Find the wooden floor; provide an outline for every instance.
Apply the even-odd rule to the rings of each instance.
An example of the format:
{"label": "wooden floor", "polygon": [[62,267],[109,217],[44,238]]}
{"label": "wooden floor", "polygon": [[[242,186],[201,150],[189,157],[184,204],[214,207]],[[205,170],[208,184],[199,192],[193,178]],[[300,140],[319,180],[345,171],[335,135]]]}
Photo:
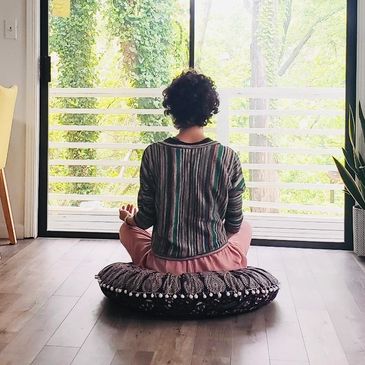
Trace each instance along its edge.
{"label": "wooden floor", "polygon": [[127,254],[116,241],[104,240],[38,239],[33,241],[21,242],[16,246],[0,245],[0,365],[69,365],[173,364],[214,365],[222,364],[244,365],[365,365],[365,261],[358,259],[351,252],[284,248],[252,247],[249,253],[249,264],[260,266],[269,270],[281,280],[281,290],[276,300],[268,306],[250,314],[214,320],[194,321],[174,321],[149,318],[133,313],[116,309],[105,299],[93,277],[107,263],[129,259]]}

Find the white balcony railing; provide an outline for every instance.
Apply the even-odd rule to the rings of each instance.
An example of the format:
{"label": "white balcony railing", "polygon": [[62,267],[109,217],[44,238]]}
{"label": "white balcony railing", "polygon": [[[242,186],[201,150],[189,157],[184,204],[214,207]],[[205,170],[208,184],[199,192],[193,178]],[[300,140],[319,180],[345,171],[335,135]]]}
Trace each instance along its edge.
{"label": "white balcony railing", "polygon": [[[344,105],[344,89],[304,88],[247,88],[243,89],[220,89],[220,111],[216,119],[216,128],[206,127],[208,133],[215,133],[216,139],[242,153],[257,153],[303,157],[302,156],[327,158],[326,163],[313,162],[302,164],[299,159],[296,163],[278,162],[260,163],[251,163],[243,161],[242,167],[247,178],[247,170],[277,171],[278,173],[292,171],[303,172],[309,174],[328,174],[333,178],[330,182],[300,181],[245,181],[248,188],[266,188],[284,190],[321,192],[333,198],[335,192],[343,189],[334,166],[328,158],[332,155],[340,156],[341,139],[344,135],[344,128],[290,128],[281,126],[260,128],[239,127],[232,124],[232,118],[265,115],[274,118],[296,117],[311,118],[344,118],[344,108],[323,107],[323,100],[336,105]],[[249,213],[245,214],[254,224],[256,237],[266,238],[326,241],[343,241],[343,208],[339,202],[330,201],[324,202],[271,201],[256,201],[247,199],[244,204],[247,210],[258,208],[275,210],[276,213]],[[115,176],[65,176],[52,172],[49,177],[50,184],[48,230],[115,231],[119,224],[115,209],[105,206],[109,202],[135,202],[137,196],[106,193],[94,194],[73,194],[52,190],[52,184],[61,183],[122,184],[138,185],[138,177],[126,177],[122,174]],[[133,124],[123,125],[65,125],[50,123],[49,130],[52,135],[49,144],[49,150],[78,149],[89,149],[115,151],[143,150],[147,143],[115,142],[102,138],[97,142],[80,141],[76,142],[67,142],[56,136],[68,131],[98,132],[102,134],[146,132],[177,132],[170,126],[140,125],[137,121]],[[58,98],[132,98],[161,97],[161,89],[50,89],[51,100]],[[70,108],[51,107],[48,112],[53,116],[58,114],[117,116],[124,115],[132,117],[139,115],[163,115],[163,109],[137,109],[124,107]],[[248,135],[252,134],[279,137],[287,136],[305,139],[316,138],[328,139],[328,146],[313,146],[283,145],[251,146],[246,143],[237,142],[237,133]],[[51,157],[49,161],[50,171],[57,166],[94,166],[100,168],[138,168],[140,161],[123,160],[107,156],[96,159],[70,159]],[[281,108],[260,110],[240,109],[234,107],[234,100],[253,98],[276,100],[287,99],[314,102],[318,101],[321,108],[305,107]],[[89,205],[73,206],[66,202],[89,202]]]}

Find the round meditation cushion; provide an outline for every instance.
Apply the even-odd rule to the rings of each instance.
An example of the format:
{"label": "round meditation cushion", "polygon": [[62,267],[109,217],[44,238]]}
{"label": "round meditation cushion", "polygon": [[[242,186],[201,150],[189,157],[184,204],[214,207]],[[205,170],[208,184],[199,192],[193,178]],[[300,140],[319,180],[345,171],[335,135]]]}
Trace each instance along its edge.
{"label": "round meditation cushion", "polygon": [[107,266],[95,276],[99,283],[101,289],[106,296],[123,306],[161,316],[179,318],[196,318],[213,317],[252,311],[272,301],[277,295],[279,288],[278,280],[268,272],[260,268],[252,267],[231,271],[215,272],[186,273],[179,275],[168,273],[161,273],[140,267],[130,263],[123,263],[117,262]]}

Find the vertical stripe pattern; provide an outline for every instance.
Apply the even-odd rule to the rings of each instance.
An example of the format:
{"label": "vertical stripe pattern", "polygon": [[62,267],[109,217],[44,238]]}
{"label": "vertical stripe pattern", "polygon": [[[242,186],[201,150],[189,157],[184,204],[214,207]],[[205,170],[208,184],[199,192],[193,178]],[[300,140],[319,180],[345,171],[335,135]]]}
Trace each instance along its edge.
{"label": "vertical stripe pattern", "polygon": [[242,211],[242,194],[245,188],[240,161],[237,154],[231,149],[215,141],[210,141],[199,144],[182,144],[170,143],[166,140],[148,146],[144,152],[141,164],[140,175],[140,188],[138,196],[138,204],[139,210],[135,217],[136,224],[143,229],[153,226],[152,243],[152,249],[155,255],[168,259],[183,259],[197,257],[211,253],[223,247],[227,242],[227,232],[238,232],[243,218]]}

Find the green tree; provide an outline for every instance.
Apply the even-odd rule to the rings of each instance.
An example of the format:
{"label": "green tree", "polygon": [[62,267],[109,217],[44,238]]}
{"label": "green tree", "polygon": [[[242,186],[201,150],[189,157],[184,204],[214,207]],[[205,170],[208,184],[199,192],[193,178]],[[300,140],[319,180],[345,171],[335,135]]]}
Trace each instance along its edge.
{"label": "green tree", "polygon": [[[50,24],[50,52],[56,54],[58,58],[57,71],[57,79],[52,81],[52,87],[71,88],[91,88],[96,86],[98,81],[97,72],[98,59],[95,51],[96,31],[95,23],[99,4],[98,0],[71,0],[71,17],[51,17]],[[65,125],[95,125],[99,123],[97,115],[79,114],[63,114],[58,116],[58,123]],[[96,100],[92,98],[83,98],[62,98],[56,101],[56,105],[61,108],[88,108],[92,109],[96,107]],[[64,133],[63,140],[70,142],[97,142],[100,132],[90,131],[68,131]],[[85,194],[97,193],[99,189],[96,184],[86,183],[75,183],[73,184],[66,184],[64,188],[66,193]],[[96,159],[96,150],[91,148],[72,148],[65,151],[64,157],[68,159]],[[96,176],[98,169],[94,166],[68,166],[65,172],[65,176]]]}
{"label": "green tree", "polygon": [[[120,51],[123,56],[123,69],[129,80],[130,86],[134,88],[148,88],[165,86],[170,82],[173,75],[177,70],[187,67],[187,38],[184,30],[177,20],[176,10],[179,9],[177,0],[145,0],[141,1],[129,0],[109,0],[106,10],[109,21],[109,29],[112,35],[119,39]],[[161,107],[160,101],[149,98],[138,98],[138,100],[131,100],[129,104],[134,108],[147,109]],[[139,121],[145,125],[168,125],[169,120],[161,116],[139,115]],[[141,133],[142,142],[150,143],[165,138],[166,133]]]}
{"label": "green tree", "polygon": [[[252,0],[247,2],[252,18],[252,34],[250,52],[251,68],[250,87],[264,87],[277,86],[280,78],[284,77],[286,73],[296,60],[320,25],[342,10],[345,6],[332,6],[320,12],[325,15],[320,16],[309,11],[310,23],[304,27],[305,31],[291,48],[292,44],[288,42],[290,27],[292,20],[293,0]],[[279,188],[251,188],[250,199],[256,201],[279,201]],[[275,182],[279,181],[279,173],[275,170],[250,170],[250,180],[255,182],[266,181]],[[277,162],[272,152],[254,152],[249,155],[250,163],[272,164]],[[268,110],[276,101],[263,98],[251,98],[250,103],[250,110]],[[250,128],[268,128],[271,117],[266,115],[250,116]],[[249,138],[249,146],[272,146],[272,141],[264,134],[259,135],[251,134]],[[258,212],[277,212],[277,209],[253,208],[252,210]],[[309,5],[307,11],[312,10]],[[319,9],[315,6],[314,11]]]}

